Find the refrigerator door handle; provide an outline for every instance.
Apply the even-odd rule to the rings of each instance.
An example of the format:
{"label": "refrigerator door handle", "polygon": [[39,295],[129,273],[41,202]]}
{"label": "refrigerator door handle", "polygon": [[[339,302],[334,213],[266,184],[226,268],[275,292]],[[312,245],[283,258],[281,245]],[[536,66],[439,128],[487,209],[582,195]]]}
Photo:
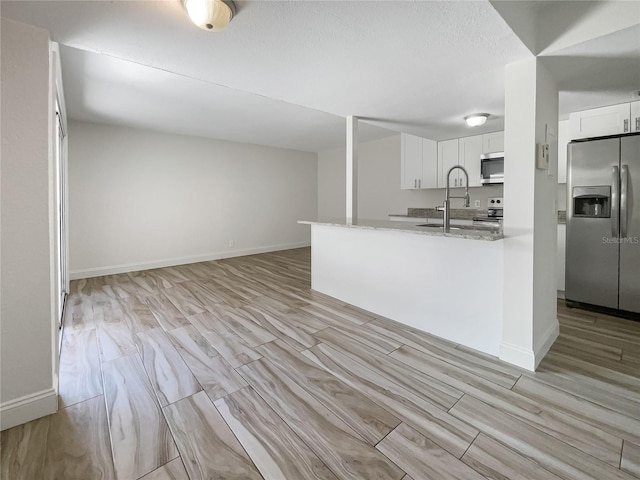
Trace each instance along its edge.
{"label": "refrigerator door handle", "polygon": [[619,217],[620,219],[619,210],[619,179],[620,179],[618,166],[612,166],[612,180],[611,203],[611,215],[612,237],[617,238],[619,234]]}
{"label": "refrigerator door handle", "polygon": [[627,207],[628,199],[628,188],[629,174],[628,165],[623,165],[621,170],[621,179],[620,202],[620,223],[621,237],[627,237],[628,221],[628,211]]}

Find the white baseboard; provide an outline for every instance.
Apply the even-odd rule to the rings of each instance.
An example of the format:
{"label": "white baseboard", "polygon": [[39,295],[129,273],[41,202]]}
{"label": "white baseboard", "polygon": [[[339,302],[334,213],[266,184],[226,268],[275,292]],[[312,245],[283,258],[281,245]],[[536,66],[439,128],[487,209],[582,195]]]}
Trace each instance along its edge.
{"label": "white baseboard", "polygon": [[132,272],[173,266],[243,256],[277,251],[307,247],[311,245],[309,241],[304,242],[281,244],[237,250],[231,250],[200,255],[174,258],[142,263],[136,263],[76,270],[70,272],[70,279],[74,280],[115,274]]}
{"label": "white baseboard", "polygon": [[504,361],[511,364],[525,369],[531,371],[535,371],[535,356],[532,349],[528,349],[506,342],[502,342],[500,346],[500,351],[499,358]]}
{"label": "white baseboard", "polygon": [[53,388],[51,388],[15,399],[4,403],[0,405],[0,430],[4,430],[56,412],[58,408],[58,396]]}
{"label": "white baseboard", "polygon": [[548,352],[551,347],[559,335],[559,323],[556,318],[555,321],[545,333],[541,338],[539,342],[533,342],[538,344],[535,348],[535,369],[537,367]]}
{"label": "white baseboard", "polygon": [[538,346],[533,349],[524,348],[520,346],[512,344],[503,341],[500,346],[500,353],[499,358],[504,361],[533,372],[537,367],[551,347],[559,335],[559,326],[557,320],[545,333],[538,342]]}
{"label": "white baseboard", "polygon": [[565,299],[565,291],[563,290],[558,290],[557,293],[557,298],[560,299]]}

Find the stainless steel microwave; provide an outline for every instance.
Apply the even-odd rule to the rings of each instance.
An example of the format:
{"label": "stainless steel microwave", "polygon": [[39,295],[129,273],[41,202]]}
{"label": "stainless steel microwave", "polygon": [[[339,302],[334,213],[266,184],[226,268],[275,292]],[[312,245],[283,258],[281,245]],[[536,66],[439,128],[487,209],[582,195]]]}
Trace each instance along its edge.
{"label": "stainless steel microwave", "polygon": [[481,155],[481,182],[483,185],[496,184],[504,184],[504,152],[497,152],[495,153],[485,154]]}

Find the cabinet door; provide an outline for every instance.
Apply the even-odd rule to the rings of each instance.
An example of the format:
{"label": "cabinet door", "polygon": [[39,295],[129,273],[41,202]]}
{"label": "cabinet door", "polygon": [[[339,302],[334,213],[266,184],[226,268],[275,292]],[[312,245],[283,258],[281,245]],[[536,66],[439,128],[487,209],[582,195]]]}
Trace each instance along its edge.
{"label": "cabinet door", "polygon": [[567,161],[567,144],[571,141],[570,134],[570,124],[569,120],[564,120],[559,122],[558,131],[558,184],[566,183]]}
{"label": "cabinet door", "polygon": [[438,151],[437,142],[429,139],[422,139],[422,173],[421,188],[429,189],[429,188],[438,188]]}
{"label": "cabinet door", "polygon": [[503,152],[504,150],[504,131],[500,131],[482,135],[483,146],[482,149],[482,153],[486,154],[490,153]]}
{"label": "cabinet door", "polygon": [[415,189],[419,188],[418,182],[422,179],[422,138],[416,136],[405,134],[401,134],[401,189]]}
{"label": "cabinet door", "polygon": [[571,139],[578,139],[620,134],[629,132],[631,128],[630,109],[630,103],[623,104],[576,112],[570,114]]}
{"label": "cabinet door", "polygon": [[[458,164],[458,139],[444,141],[438,142],[438,188],[445,188],[447,179],[446,180],[447,173],[452,166]],[[452,173],[450,180],[450,187],[456,187],[458,184],[458,172],[456,171]]]}
{"label": "cabinet door", "polygon": [[630,131],[635,132],[640,132],[640,100],[635,102],[631,102],[630,106],[631,116],[631,127]]}
{"label": "cabinet door", "polygon": [[[467,171],[469,176],[469,186],[482,186],[481,179],[480,157],[482,153],[483,145],[483,135],[478,135],[459,139],[459,164],[463,165]],[[459,185],[464,185],[465,181],[464,176],[460,171],[459,178]]]}

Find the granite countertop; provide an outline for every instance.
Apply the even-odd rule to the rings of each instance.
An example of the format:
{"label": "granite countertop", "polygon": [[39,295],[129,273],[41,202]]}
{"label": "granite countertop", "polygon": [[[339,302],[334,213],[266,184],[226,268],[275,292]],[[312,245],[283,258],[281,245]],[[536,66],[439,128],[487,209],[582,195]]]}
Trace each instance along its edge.
{"label": "granite countertop", "polygon": [[319,225],[361,229],[380,230],[388,230],[432,236],[439,236],[478,240],[493,241],[502,239],[503,235],[501,230],[496,229],[473,227],[472,229],[462,228],[454,228],[449,232],[444,233],[442,227],[421,227],[401,222],[396,222],[389,220],[358,220],[356,225],[348,224],[345,219],[339,219],[325,222],[305,221],[298,221],[299,224]]}
{"label": "granite countertop", "polygon": [[[434,208],[408,208],[407,214],[390,214],[390,216],[403,217],[412,218],[410,217],[423,218],[443,218],[443,212],[438,211]],[[486,215],[488,210],[468,208],[450,208],[451,219],[462,220],[472,220],[474,217]]]}
{"label": "granite countertop", "polygon": [[[443,217],[443,213],[432,208],[408,208],[408,212],[405,214],[389,214],[389,216],[397,217],[416,218],[430,218],[437,219]],[[458,220],[471,220],[475,217],[487,215],[487,210],[464,208],[458,209],[452,208],[450,211],[451,215],[451,219]],[[566,210],[558,210],[557,214],[558,220],[558,224],[566,224]]]}

